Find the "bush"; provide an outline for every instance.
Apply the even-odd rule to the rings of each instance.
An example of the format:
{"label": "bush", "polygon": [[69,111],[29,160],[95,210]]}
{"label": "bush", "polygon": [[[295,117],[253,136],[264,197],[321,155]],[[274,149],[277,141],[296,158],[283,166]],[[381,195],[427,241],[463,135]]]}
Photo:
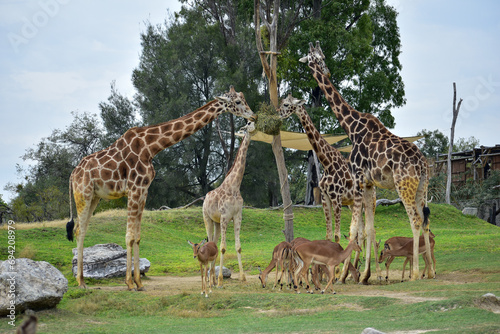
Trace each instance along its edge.
{"label": "bush", "polygon": [[[483,180],[478,180],[468,179],[465,184],[458,186],[452,183],[451,196],[452,205],[453,204],[458,207],[461,207],[465,205],[478,207],[487,203],[488,201],[500,198],[500,188],[493,188],[500,184],[500,171],[497,170],[491,171],[489,177]],[[434,203],[445,203],[446,185],[446,174],[441,174],[431,178],[429,182],[429,193],[428,197],[432,199]]]}

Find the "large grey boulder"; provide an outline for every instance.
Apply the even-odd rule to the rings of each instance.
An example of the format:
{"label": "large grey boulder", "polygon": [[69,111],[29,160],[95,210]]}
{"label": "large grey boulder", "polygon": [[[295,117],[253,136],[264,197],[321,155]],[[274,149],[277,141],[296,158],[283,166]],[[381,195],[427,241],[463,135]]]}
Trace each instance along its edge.
{"label": "large grey boulder", "polygon": [[[119,245],[112,243],[107,244],[98,244],[92,247],[84,248],[83,255],[83,277],[98,279],[125,276],[126,274],[126,257],[127,253],[125,249]],[[140,270],[141,274],[148,272],[151,265],[147,259],[141,257],[140,262]],[[74,256],[72,261],[73,265],[72,270],[74,276],[76,276],[77,270],[77,248],[73,248],[73,254]],[[132,273],[134,270],[133,265],[132,267]]]}
{"label": "large grey boulder", "polygon": [[[231,270],[223,266],[222,274],[224,279],[231,278]],[[218,277],[220,269],[220,266],[215,266],[215,277]],[[207,272],[210,273],[210,270]]]}
{"label": "large grey boulder", "polygon": [[0,261],[0,315],[12,315],[23,312],[27,309],[38,310],[53,308],[60,302],[68,288],[68,281],[61,272],[48,262],[42,261],[35,261],[25,258],[15,259],[15,264],[11,265],[10,261]]}

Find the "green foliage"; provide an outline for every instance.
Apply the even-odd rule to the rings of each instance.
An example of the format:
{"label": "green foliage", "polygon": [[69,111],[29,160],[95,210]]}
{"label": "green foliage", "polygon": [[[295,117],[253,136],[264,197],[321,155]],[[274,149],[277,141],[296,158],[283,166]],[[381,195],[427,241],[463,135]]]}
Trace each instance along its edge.
{"label": "green foliage", "polygon": [[25,169],[18,168],[18,172],[24,182],[17,184],[9,184],[7,188],[16,195],[10,204],[13,212],[13,218],[18,221],[27,221],[32,222],[36,221],[60,219],[69,215],[69,177],[73,169],[81,158],[101,148],[101,135],[102,131],[97,116],[89,113],[83,113],[73,112],[74,120],[65,130],[55,129],[49,137],[45,138],[34,148],[28,148],[22,159],[34,163]]}
{"label": "green foliage", "polygon": [[436,158],[436,155],[439,154],[447,153],[449,148],[449,142],[448,137],[438,130],[431,131],[425,129],[418,132],[416,136],[423,136],[425,137],[415,142],[417,146],[424,155],[429,158]]}
{"label": "green foliage", "polygon": [[468,138],[462,138],[462,137],[455,141],[453,147],[453,152],[461,152],[471,150],[477,147],[479,147],[479,140],[473,136],[472,136]]}
{"label": "green foliage", "polygon": [[[388,127],[394,127],[394,119],[389,110],[405,104],[404,87],[400,73],[402,67],[399,61],[399,56],[401,51],[400,38],[396,20],[397,12],[383,1],[362,1],[354,2],[346,0],[342,1],[322,1],[320,15],[315,15],[313,19],[301,21],[296,32],[291,35],[287,49],[279,59],[278,75],[280,79],[289,82],[289,86],[302,97],[310,96],[312,104],[316,107],[321,106],[329,110],[328,105],[324,99],[318,104],[320,97],[317,84],[306,65],[298,62],[299,58],[308,52],[308,42],[320,41],[321,47],[326,57],[326,63],[331,73],[332,82],[350,104],[358,110],[376,115]],[[329,120],[320,124],[323,128],[337,124],[334,115],[330,112]],[[306,7],[305,13],[313,8]],[[313,114],[313,122],[318,123]],[[319,128],[322,133],[325,129]]]}
{"label": "green foliage", "polygon": [[117,91],[115,81],[111,82],[111,94],[108,98],[108,102],[103,102],[99,103],[100,114],[106,133],[103,139],[103,146],[106,147],[110,145],[123,135],[128,129],[138,125],[135,118],[137,112],[133,102],[126,97],[122,95]]}
{"label": "green foliage", "polygon": [[[500,198],[500,188],[493,188],[499,184],[500,184],[500,171],[493,170],[487,179],[479,180],[468,179],[463,185],[457,185],[452,183],[451,196],[452,201],[455,205],[460,206],[466,203],[471,206],[480,206],[484,204],[488,201]],[[433,197],[433,201],[439,203],[445,203],[446,183],[446,175],[443,173],[433,177],[429,181],[429,197]]]}

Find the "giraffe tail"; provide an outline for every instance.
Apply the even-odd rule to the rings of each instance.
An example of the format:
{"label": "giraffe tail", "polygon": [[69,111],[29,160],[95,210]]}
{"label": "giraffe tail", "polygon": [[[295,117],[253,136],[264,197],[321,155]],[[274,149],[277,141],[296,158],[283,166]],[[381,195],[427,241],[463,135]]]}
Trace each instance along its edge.
{"label": "giraffe tail", "polygon": [[71,174],[69,181],[69,196],[70,216],[70,221],[66,224],[67,238],[69,241],[73,241],[73,233],[75,222],[74,224],[72,205],[72,176]]}
{"label": "giraffe tail", "polygon": [[423,213],[424,217],[423,222],[423,227],[426,227],[428,225],[429,221],[430,211],[429,207],[425,206],[423,209]]}

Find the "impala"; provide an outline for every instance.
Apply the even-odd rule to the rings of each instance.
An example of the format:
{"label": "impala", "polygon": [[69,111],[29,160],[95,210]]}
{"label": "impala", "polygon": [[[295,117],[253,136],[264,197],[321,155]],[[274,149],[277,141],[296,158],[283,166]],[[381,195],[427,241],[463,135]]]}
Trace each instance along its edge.
{"label": "impala", "polygon": [[[218,254],[218,250],[217,246],[215,242],[207,242],[206,245],[204,240],[198,244],[193,243],[188,240],[189,245],[191,245],[193,250],[193,257],[198,259],[200,266],[202,286],[201,294],[205,294],[205,297],[208,297],[206,283],[208,279],[209,288],[209,292],[212,293],[212,285],[215,280],[215,271],[214,264]],[[210,279],[208,276],[208,268],[210,264]]]}
{"label": "impala", "polygon": [[[403,269],[401,281],[403,282],[406,265],[410,261],[410,276],[412,271],[413,261],[413,238],[407,237],[392,237],[385,242],[384,247],[381,251],[378,262],[381,263],[386,259],[386,280],[388,280],[389,270],[390,265],[396,256],[406,257],[405,261],[403,265]],[[436,269],[436,262],[434,252],[435,241],[434,239],[435,235],[430,231],[429,236],[431,254],[431,258],[433,262],[433,268]],[[420,236],[419,241],[419,246],[418,250],[419,254],[425,254],[426,253],[424,236]],[[424,255],[425,267],[426,269],[429,264],[426,256]],[[424,270],[421,277],[423,277],[425,273],[425,269]]]}
{"label": "impala", "polygon": [[[307,282],[307,274],[310,264],[316,264],[325,265],[327,268],[329,277],[329,281],[321,293],[324,293],[331,285],[335,277],[335,267],[348,258],[353,251],[362,251],[357,242],[357,238],[353,238],[345,249],[341,251],[333,242],[327,243],[323,240],[312,241],[308,243],[304,243],[295,247],[293,254],[294,259],[297,266],[294,272],[294,282],[297,282],[300,275]],[[306,289],[309,293],[313,293],[308,283],[306,284]],[[297,293],[299,293],[298,286],[294,283],[294,287]]]}
{"label": "impala", "polygon": [[[273,252],[272,259],[269,265],[262,272],[259,267],[260,274],[259,278],[264,289],[266,287],[267,277],[270,272],[276,267],[276,275],[274,284],[273,289],[278,285],[276,284],[281,284],[280,288],[281,290],[284,284],[280,281],[283,279],[283,275],[286,269],[289,269],[290,254],[292,246],[290,243],[284,241],[275,246]],[[278,275],[281,277],[278,279]],[[290,280],[287,281],[290,282]]]}

